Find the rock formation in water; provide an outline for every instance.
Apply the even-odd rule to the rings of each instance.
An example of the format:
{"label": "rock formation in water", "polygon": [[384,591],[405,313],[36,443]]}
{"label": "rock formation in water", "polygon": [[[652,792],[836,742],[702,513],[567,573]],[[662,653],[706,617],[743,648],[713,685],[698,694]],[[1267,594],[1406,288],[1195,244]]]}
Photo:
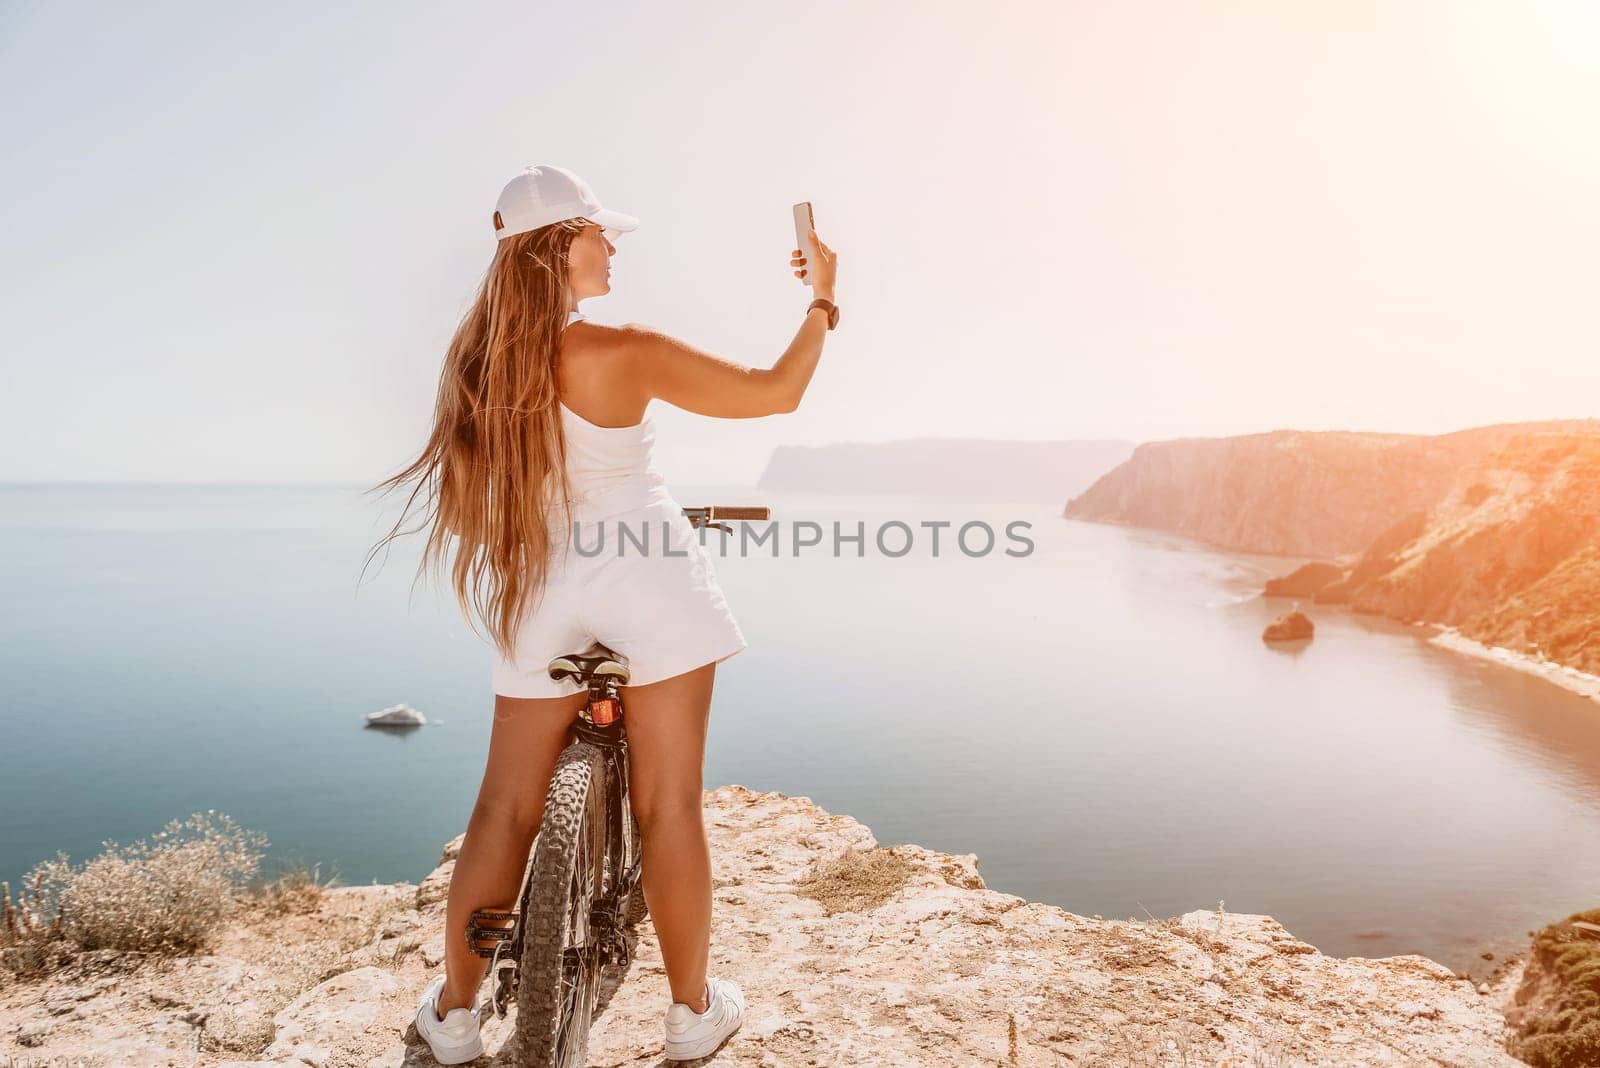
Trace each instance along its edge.
{"label": "rock formation in water", "polygon": [[1063,515],[1072,518],[1156,528],[1176,532],[1227,550],[1331,559],[1365,550],[1381,533],[1409,514],[1430,508],[1450,491],[1462,469],[1498,451],[1508,440],[1536,428],[1571,429],[1594,424],[1579,422],[1499,425],[1434,436],[1346,432],[1277,431],[1233,437],[1181,439],[1141,444],[1129,459],[1067,502]]}
{"label": "rock formation in water", "polygon": [[[807,799],[728,786],[706,794],[707,826],[713,849],[715,905],[711,968],[740,980],[750,1002],[746,1022],[714,1058],[719,1065],[1091,1065],[1179,1063],[1242,1067],[1255,1064],[1517,1066],[1502,1048],[1509,1031],[1499,1008],[1508,988],[1481,987],[1422,956],[1328,958],[1268,917],[1202,908],[1164,920],[1090,918],[986,888],[973,855],[948,855],[908,844],[883,849],[856,820],[827,813]],[[0,985],[0,1059],[91,1058],[116,1065],[317,1065],[373,1068],[432,1063],[412,1024],[417,996],[442,959],[444,906],[459,837],[423,883],[343,887],[307,896],[302,906],[236,917],[210,955],[158,960],[106,950],[81,954],[46,979]],[[669,992],[649,919],[639,926],[636,959],[594,1024],[591,1063],[617,1066],[661,1064],[661,1017]],[[514,1025],[514,1010],[504,1021],[486,1013],[486,1046],[493,1057]]]}
{"label": "rock formation in water", "polygon": [[1312,638],[1314,633],[1314,625],[1311,619],[1302,612],[1295,610],[1280,616],[1265,628],[1262,636],[1264,641],[1273,642],[1280,642],[1304,640]]}
{"label": "rock formation in water", "polygon": [[1031,500],[1052,504],[1082,489],[1131,455],[1134,443],[1123,441],[1017,441],[970,439],[914,439],[879,443],[840,443],[821,446],[782,446],[774,450],[758,482],[759,488],[782,492],[792,491],[849,494],[951,494]]}

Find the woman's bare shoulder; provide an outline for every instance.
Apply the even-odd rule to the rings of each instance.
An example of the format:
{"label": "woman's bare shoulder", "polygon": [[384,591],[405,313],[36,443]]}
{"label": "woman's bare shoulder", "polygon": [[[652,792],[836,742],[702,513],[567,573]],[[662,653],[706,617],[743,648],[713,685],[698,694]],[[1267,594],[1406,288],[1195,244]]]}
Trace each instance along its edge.
{"label": "woman's bare shoulder", "polygon": [[681,346],[683,343],[658,329],[643,323],[631,322],[619,324],[600,323],[585,319],[573,323],[563,331],[563,349],[569,351],[600,354],[600,359],[635,360],[648,356],[664,347]]}
{"label": "woman's bare shoulder", "polygon": [[572,322],[562,331],[561,346],[563,358],[575,357],[587,362],[598,362],[618,358],[629,345],[632,324],[616,325],[596,322],[587,319]]}
{"label": "woman's bare shoulder", "polygon": [[627,422],[642,409],[648,398],[639,388],[632,367],[632,347],[629,336],[630,324],[618,326],[582,320],[570,324],[563,332],[559,368],[560,392],[569,407],[600,414],[596,422]]}

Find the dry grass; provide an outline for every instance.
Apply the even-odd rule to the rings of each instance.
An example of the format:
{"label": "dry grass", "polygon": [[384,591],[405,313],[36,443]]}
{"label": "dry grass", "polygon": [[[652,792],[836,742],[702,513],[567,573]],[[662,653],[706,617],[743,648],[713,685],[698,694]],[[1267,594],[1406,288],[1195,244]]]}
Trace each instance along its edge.
{"label": "dry grass", "polygon": [[204,1052],[239,1054],[249,1059],[254,1059],[264,1052],[273,1040],[275,1032],[273,1013],[264,1010],[250,1011],[226,1007],[209,1015],[198,1039],[199,1048]]}
{"label": "dry grass", "polygon": [[1176,1021],[1171,1024],[1151,1030],[1132,1031],[1117,1027],[1115,1046],[1105,1052],[1106,1064],[1124,1068],[1288,1068],[1308,1063],[1288,1053],[1281,1040],[1264,1039],[1257,1033],[1249,1053],[1226,1054],[1219,1060],[1204,1028],[1191,1021]]}
{"label": "dry grass", "polygon": [[326,891],[338,884],[337,875],[322,879],[320,864],[309,867],[302,864],[282,866],[273,879],[252,885],[247,891],[246,900],[264,914],[272,916],[297,915],[315,912],[322,902]]}
{"label": "dry grass", "polygon": [[1108,1046],[1097,1053],[1095,1063],[1111,1068],[1293,1068],[1307,1063],[1303,1058],[1294,1054],[1292,1037],[1267,1034],[1260,1025],[1250,1025],[1249,1051],[1224,1054],[1219,1061],[1215,1051],[1216,1043],[1204,1025],[1189,1019],[1177,1019],[1158,1026],[1111,1025]]}
{"label": "dry grass", "polygon": [[796,894],[818,901],[828,915],[843,911],[867,912],[877,908],[905,886],[916,868],[909,859],[893,850],[880,847],[868,850],[847,849],[835,857],[817,862],[796,885]]}
{"label": "dry grass", "polygon": [[61,943],[61,919],[58,913],[52,917],[44,900],[44,875],[40,872],[34,872],[14,903],[8,882],[0,882],[0,968],[20,976],[35,975],[47,970],[51,951]]}

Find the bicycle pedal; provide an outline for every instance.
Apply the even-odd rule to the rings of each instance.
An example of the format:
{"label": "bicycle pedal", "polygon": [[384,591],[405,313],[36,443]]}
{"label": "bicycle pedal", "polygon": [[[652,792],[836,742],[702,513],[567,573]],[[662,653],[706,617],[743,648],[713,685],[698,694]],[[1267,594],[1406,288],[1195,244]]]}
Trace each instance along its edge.
{"label": "bicycle pedal", "polygon": [[[478,910],[470,914],[466,930],[466,938],[469,947],[477,956],[492,957],[499,948],[498,944],[515,938],[517,913],[495,910]],[[509,927],[487,926],[483,924],[509,922]],[[490,946],[480,946],[478,942],[488,941]]]}

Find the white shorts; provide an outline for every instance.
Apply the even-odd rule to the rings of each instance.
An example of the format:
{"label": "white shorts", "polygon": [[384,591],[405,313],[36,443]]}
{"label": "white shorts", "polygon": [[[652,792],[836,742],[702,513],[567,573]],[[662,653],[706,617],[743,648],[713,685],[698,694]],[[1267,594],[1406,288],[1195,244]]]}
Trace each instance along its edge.
{"label": "white shorts", "polygon": [[710,555],[678,503],[662,491],[650,503],[598,519],[576,518],[576,531],[552,531],[558,541],[543,594],[532,598],[517,627],[514,658],[506,659],[491,645],[493,692],[499,696],[544,698],[573,695],[584,689],[575,680],[555,682],[547,675],[547,663],[556,656],[581,652],[596,640],[627,658],[631,686],[654,683],[710,663],[722,662],[748,646],[720,588]]}

